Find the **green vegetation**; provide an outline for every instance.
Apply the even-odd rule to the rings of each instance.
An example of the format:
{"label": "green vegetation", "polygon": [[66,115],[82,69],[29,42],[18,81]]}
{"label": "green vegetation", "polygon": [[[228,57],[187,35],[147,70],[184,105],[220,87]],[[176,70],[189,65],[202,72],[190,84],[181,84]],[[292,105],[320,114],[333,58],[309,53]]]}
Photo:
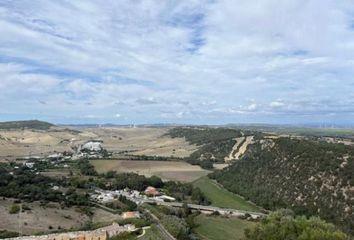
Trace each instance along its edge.
{"label": "green vegetation", "polygon": [[198,146],[206,144],[213,142],[217,142],[226,140],[231,139],[237,137],[241,137],[242,135],[240,131],[235,129],[225,128],[208,128],[186,127],[177,127],[175,128],[174,128],[169,131],[169,135],[174,138],[186,138],[186,140],[192,144],[198,145]]}
{"label": "green vegetation", "polygon": [[282,240],[286,239],[301,240],[350,240],[351,238],[347,235],[339,230],[335,228],[335,226],[327,223],[320,219],[315,217],[307,218],[303,216],[299,216],[295,217],[291,214],[287,213],[283,211],[284,212],[275,212],[271,214],[265,219],[254,227],[245,231],[246,239],[249,240],[258,240],[263,239]]}
{"label": "green vegetation", "polygon": [[88,195],[78,193],[75,189],[69,188],[65,193],[51,189],[54,185],[63,186],[67,186],[67,182],[63,179],[58,180],[40,175],[36,174],[29,169],[25,167],[20,167],[17,169],[12,169],[11,173],[10,168],[7,164],[0,164],[0,196],[10,198],[15,198],[28,201],[40,201],[47,202],[51,201],[60,203],[64,206],[69,206],[76,205],[85,206],[89,205]]}
{"label": "green vegetation", "polygon": [[225,189],[220,186],[208,177],[202,177],[193,183],[194,186],[200,188],[206,197],[211,203],[214,206],[226,208],[231,208],[243,210],[255,211],[259,211],[258,207],[248,202],[236,194],[232,193]]}
{"label": "green vegetation", "polygon": [[84,186],[90,185],[97,186],[103,189],[108,190],[117,190],[121,189],[128,188],[136,190],[141,191],[145,190],[148,186],[152,186],[158,188],[163,188],[165,193],[174,197],[179,201],[189,201],[195,203],[204,205],[208,205],[209,203],[207,199],[201,191],[197,188],[193,187],[193,185],[189,183],[174,182],[174,181],[163,182],[159,177],[154,176],[150,177],[146,177],[135,173],[118,173],[114,171],[109,171],[109,172],[101,174],[97,176],[98,178],[84,181],[80,181],[79,185]]}
{"label": "green vegetation", "polygon": [[336,137],[340,136],[347,137],[353,137],[354,135],[354,129],[346,128],[276,128],[271,131],[273,131],[279,134],[291,134],[295,135],[312,136],[329,136]]}
{"label": "green vegetation", "polygon": [[192,231],[191,231],[194,224],[193,220],[196,214],[191,214],[188,208],[174,208],[162,206],[147,206],[148,209],[159,219],[161,223],[176,239],[181,240],[193,239]]}
{"label": "green vegetation", "polygon": [[28,121],[14,121],[4,122],[0,122],[0,129],[7,129],[5,130],[12,129],[24,129],[24,128],[40,130],[47,130],[54,125],[50,123],[36,120],[30,120]]}
{"label": "green vegetation", "polygon": [[16,214],[20,212],[20,206],[16,204],[14,204],[10,207],[9,212],[11,214]]}
{"label": "green vegetation", "polygon": [[110,238],[107,240],[136,240],[137,238],[137,233],[133,232],[132,233],[130,232],[123,232],[116,236]]}
{"label": "green vegetation", "polygon": [[224,170],[215,172],[210,175],[230,191],[237,193],[265,208],[273,210],[290,206],[298,214],[310,216],[318,216],[337,225],[342,227],[345,231],[353,233],[354,227],[354,192],[350,189],[354,188],[354,147],[338,144],[333,144],[322,142],[283,138],[272,140],[265,140],[261,143],[254,144],[243,158]]}
{"label": "green vegetation", "polygon": [[158,229],[154,223],[153,225],[152,223],[151,228],[144,230],[146,231],[144,236],[138,239],[143,240],[163,240],[165,239]]}
{"label": "green vegetation", "polygon": [[192,164],[199,165],[203,168],[208,169],[213,169],[213,163],[224,163],[224,157],[228,155],[232,149],[235,143],[234,137],[235,138],[242,136],[241,130],[232,129],[228,128],[208,128],[178,127],[170,130],[169,135],[173,138],[184,138],[190,143],[199,146],[199,149],[192,153],[187,159],[188,162]]}
{"label": "green vegetation", "polygon": [[248,228],[253,227],[256,223],[236,218],[229,218],[218,216],[210,216],[201,214],[194,218],[196,226],[193,230],[201,239],[215,240],[226,239],[231,239],[240,240],[244,238],[244,230]]}
{"label": "green vegetation", "polygon": [[113,201],[111,202],[105,203],[105,206],[110,207],[108,208],[119,210],[118,212],[121,213],[125,211],[134,211],[137,209],[137,205],[132,201],[128,199],[124,196],[120,195],[122,196],[119,196],[118,200]]}
{"label": "green vegetation", "polygon": [[[114,190],[128,188],[136,190],[142,191],[146,189],[146,187],[151,186],[159,188],[163,186],[163,184],[162,180],[158,177],[154,176],[150,177],[145,177],[145,176],[134,173],[117,173],[114,171],[109,171],[109,172],[102,174],[99,175],[101,183],[100,182],[101,187],[106,188],[108,188],[108,190]],[[106,186],[109,182],[109,186],[104,187],[102,183],[107,183],[105,184]]]}
{"label": "green vegetation", "polygon": [[0,230],[0,239],[18,237],[19,235],[18,233],[5,230]]}
{"label": "green vegetation", "polygon": [[98,174],[95,169],[93,165],[87,160],[82,159],[77,162],[78,169],[79,169],[81,174],[89,176],[96,176]]}
{"label": "green vegetation", "polygon": [[192,184],[188,183],[182,183],[169,181],[164,184],[164,189],[167,194],[173,196],[178,201],[185,201],[192,202],[196,204],[205,205],[209,205],[210,203],[208,199],[202,192],[198,187],[194,187]]}

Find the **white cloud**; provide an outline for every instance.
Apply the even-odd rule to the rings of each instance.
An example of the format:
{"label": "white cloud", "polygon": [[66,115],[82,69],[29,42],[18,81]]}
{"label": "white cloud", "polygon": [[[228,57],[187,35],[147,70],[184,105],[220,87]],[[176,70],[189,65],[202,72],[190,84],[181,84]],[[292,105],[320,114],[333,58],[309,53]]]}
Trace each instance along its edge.
{"label": "white cloud", "polygon": [[[254,120],[262,119],[268,112],[281,117],[291,111],[299,115],[303,112],[336,112],[338,117],[354,110],[348,102],[354,86],[353,74],[354,30],[352,26],[354,3],[349,0],[338,2],[328,0],[286,1],[265,0],[260,2],[223,0],[215,1],[204,0],[182,1],[108,1],[104,4],[96,0],[68,2],[39,0],[31,3],[12,1],[0,2],[0,89],[3,93],[0,99],[5,107],[2,111],[13,114],[15,110],[30,114],[34,111],[40,115],[64,115],[70,117],[93,115],[113,120],[112,111],[122,111],[128,120],[141,119],[158,122],[161,115],[172,121],[176,118],[201,116],[206,122],[215,118],[214,114],[222,112],[236,118],[224,119],[220,116],[220,121],[238,121],[237,115],[252,114]],[[333,103],[327,104],[321,100],[332,99]],[[299,104],[296,100],[304,100],[308,104]],[[24,108],[23,104],[31,102],[28,108]]]}
{"label": "white cloud", "polygon": [[285,103],[281,101],[274,101],[270,103],[269,106],[273,108],[279,108],[285,106]]}

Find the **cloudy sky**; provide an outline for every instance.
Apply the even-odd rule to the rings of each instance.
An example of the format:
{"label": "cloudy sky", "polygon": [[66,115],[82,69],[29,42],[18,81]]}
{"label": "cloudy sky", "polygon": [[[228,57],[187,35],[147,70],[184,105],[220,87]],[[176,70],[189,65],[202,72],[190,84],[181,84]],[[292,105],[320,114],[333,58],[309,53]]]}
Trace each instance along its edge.
{"label": "cloudy sky", "polygon": [[354,117],[354,2],[350,0],[286,0],[282,1],[270,0],[140,0],[81,0],[0,0],[0,120],[31,119],[40,119],[58,123],[211,123],[323,123],[352,124]]}

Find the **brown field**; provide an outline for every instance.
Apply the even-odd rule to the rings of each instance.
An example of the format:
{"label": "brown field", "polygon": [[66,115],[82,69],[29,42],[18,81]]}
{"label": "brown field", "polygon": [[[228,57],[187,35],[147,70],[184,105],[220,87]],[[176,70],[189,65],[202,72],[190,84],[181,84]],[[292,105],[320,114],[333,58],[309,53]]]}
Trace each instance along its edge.
{"label": "brown field", "polygon": [[210,171],[205,170],[199,167],[200,166],[191,165],[185,162],[169,161],[144,161],[122,160],[92,160],[91,162],[99,173],[108,172],[106,171],[113,170],[119,172],[133,172],[149,176],[155,175],[160,177],[164,180],[170,180],[186,182],[191,182],[209,173]]}
{"label": "brown field", "polygon": [[[33,203],[24,203],[32,209],[21,213],[22,230],[23,234],[29,235],[27,234],[45,233],[58,230],[58,227],[69,230],[72,229],[78,229],[84,226],[87,221],[89,221],[89,217],[81,213],[74,208],[69,208],[61,209],[59,205],[54,203],[50,203],[50,207],[43,207],[37,202]],[[14,201],[8,199],[6,200],[0,199],[0,214],[1,218],[0,223],[0,230],[4,229],[15,232],[19,232],[19,214],[9,214],[9,210]],[[109,223],[115,220],[120,219],[120,215],[113,214],[100,209],[94,208],[94,214],[92,218],[93,223]],[[48,229],[51,225],[52,229]]]}
{"label": "brown field", "polygon": [[143,155],[169,156],[184,157],[189,156],[197,147],[189,144],[184,139],[180,138],[173,139],[165,135],[168,131],[168,128],[98,128],[76,129],[81,132],[72,131],[67,129],[57,128],[47,131],[23,130],[0,130],[0,161],[5,159],[12,160],[18,157],[33,156],[45,156],[52,153],[57,152],[69,151],[86,141],[92,139],[99,139],[103,140],[103,147],[112,152],[130,151],[130,154]]}
{"label": "brown field", "polygon": [[104,141],[104,147],[109,151],[119,152],[120,151],[132,151],[131,154],[140,155],[153,155],[170,157],[168,156],[184,157],[189,156],[192,152],[196,150],[196,146],[191,145],[182,138],[172,138],[166,135],[169,129],[167,128],[97,128],[88,130],[91,131]]}
{"label": "brown field", "polygon": [[[32,203],[25,203],[32,209],[30,211],[26,211],[23,213],[21,213],[21,217],[22,227],[23,234],[33,234],[41,232],[46,232],[50,231],[49,227],[53,227],[52,231],[57,230],[59,226],[63,229],[79,228],[83,226],[85,222],[89,220],[87,216],[77,212],[74,208],[60,209],[60,206],[54,205],[56,207],[42,207],[36,202]],[[0,229],[5,229],[10,231],[19,232],[19,214],[9,214],[9,210],[12,204],[12,200],[0,200],[0,214],[1,218],[0,225]]]}

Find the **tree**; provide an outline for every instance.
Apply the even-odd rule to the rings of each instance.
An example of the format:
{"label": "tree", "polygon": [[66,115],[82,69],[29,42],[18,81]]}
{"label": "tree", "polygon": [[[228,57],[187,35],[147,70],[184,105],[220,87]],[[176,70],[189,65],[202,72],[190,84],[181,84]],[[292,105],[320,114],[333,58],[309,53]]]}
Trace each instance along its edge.
{"label": "tree", "polygon": [[246,240],[266,240],[270,239],[275,240],[282,240],[286,239],[297,240],[350,240],[351,238],[347,235],[339,230],[332,224],[327,223],[319,218],[315,217],[308,218],[301,216],[294,217],[293,214],[288,211],[279,211],[271,214],[265,219],[258,223],[254,228],[245,230]]}

